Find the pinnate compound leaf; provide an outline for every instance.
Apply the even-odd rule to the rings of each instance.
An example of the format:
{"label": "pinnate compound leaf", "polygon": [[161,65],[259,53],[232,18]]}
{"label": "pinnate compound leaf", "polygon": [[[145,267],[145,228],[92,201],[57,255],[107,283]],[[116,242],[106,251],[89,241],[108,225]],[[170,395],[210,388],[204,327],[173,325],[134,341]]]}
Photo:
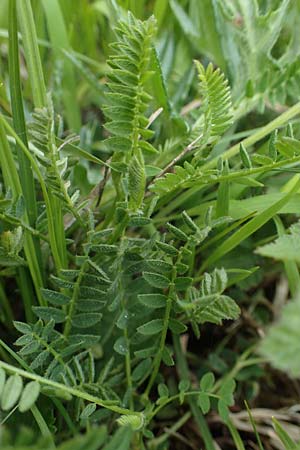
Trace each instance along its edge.
{"label": "pinnate compound leaf", "polygon": [[222,135],[232,123],[232,107],[230,90],[226,78],[218,67],[215,71],[211,62],[206,69],[200,62],[196,61],[196,67],[198,72],[199,82],[199,89],[203,99],[204,123],[205,123],[203,133],[206,138]]}
{"label": "pinnate compound leaf", "polygon": [[202,323],[209,322],[221,325],[223,320],[230,320],[237,319],[240,313],[240,309],[233,299],[225,295],[213,294],[208,296],[197,299],[193,304],[194,308],[194,316],[198,323]]}

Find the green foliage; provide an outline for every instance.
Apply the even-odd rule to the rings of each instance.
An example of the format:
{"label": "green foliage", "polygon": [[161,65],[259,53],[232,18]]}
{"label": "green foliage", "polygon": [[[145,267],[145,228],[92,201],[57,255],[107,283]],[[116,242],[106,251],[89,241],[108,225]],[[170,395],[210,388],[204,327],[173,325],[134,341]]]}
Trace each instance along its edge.
{"label": "green foliage", "polygon": [[234,300],[223,294],[228,282],[227,275],[224,269],[215,269],[212,274],[205,273],[199,289],[191,288],[188,293],[189,303],[180,302],[180,305],[195,322],[200,323],[210,322],[220,324],[226,319],[235,319],[239,316],[240,310]]}
{"label": "green foliage", "polygon": [[220,69],[214,70],[211,62],[206,69],[204,67],[200,62],[196,61],[196,67],[198,72],[199,82],[199,89],[203,104],[204,124],[203,134],[206,142],[210,136],[221,136],[232,123],[231,102],[231,97],[228,83]]}
{"label": "green foliage", "polygon": [[[230,435],[237,449],[245,448],[232,416],[247,401],[265,400],[259,389],[261,376],[274,382],[272,370],[261,365],[262,357],[251,355],[258,345],[261,355],[278,368],[298,377],[299,285],[299,165],[300,161],[299,124],[300,103],[292,104],[298,99],[299,63],[299,6],[294,2],[235,0],[146,1],[59,1],[2,0],[0,13],[9,2],[9,34],[1,13],[0,124],[0,317],[1,325],[0,398],[2,426],[1,448],[118,450],[186,447],[185,429],[193,429],[204,441],[194,443],[192,433],[189,446],[214,450],[219,437],[205,416],[214,411],[214,421],[222,420],[225,439]],[[292,298],[275,325],[271,325],[272,303],[281,265],[269,265],[266,256],[283,262]],[[287,448],[296,448],[282,428],[274,421],[275,431]],[[261,328],[270,328],[260,344]]]}
{"label": "green foliage", "polygon": [[298,223],[291,226],[289,230],[290,234],[285,234],[277,238],[273,243],[267,244],[262,247],[259,247],[256,251],[261,255],[279,260],[286,261],[284,260],[300,262],[299,252],[300,250],[300,237],[299,235],[300,227]]}
{"label": "green foliage", "polygon": [[277,323],[271,326],[266,337],[263,340],[260,347],[261,352],[275,367],[287,372],[294,377],[299,377],[300,369],[299,361],[292,355],[296,355],[299,350],[299,316],[300,302],[298,298],[296,298],[283,307],[281,318]]}
{"label": "green foliage", "polygon": [[24,386],[22,378],[18,374],[10,375],[6,380],[6,374],[4,369],[0,368],[0,387],[1,409],[4,411],[8,411],[14,408],[16,405],[21,413],[23,413],[30,409],[34,404],[39,396],[40,388],[39,383],[35,381],[29,382]]}

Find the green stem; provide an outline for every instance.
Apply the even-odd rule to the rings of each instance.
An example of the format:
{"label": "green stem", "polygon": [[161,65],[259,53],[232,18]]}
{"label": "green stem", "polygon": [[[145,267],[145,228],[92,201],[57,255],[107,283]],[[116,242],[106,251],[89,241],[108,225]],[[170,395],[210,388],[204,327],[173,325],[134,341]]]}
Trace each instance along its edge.
{"label": "green stem", "polygon": [[[285,124],[291,119],[300,113],[300,101],[293,106],[289,109],[264,126],[250,136],[241,141],[246,149],[247,148],[252,145],[259,141],[268,135],[273,131]],[[223,153],[222,157],[225,161],[225,159],[229,159],[239,153],[240,146],[240,142]],[[207,169],[216,167],[219,157],[218,155],[207,163],[202,166],[203,169]]]}
{"label": "green stem", "polygon": [[82,265],[77,279],[74,287],[72,296],[69,307],[63,334],[67,339],[69,335],[71,330],[72,320],[76,307],[76,303],[80,292],[80,289],[81,283],[87,267],[87,261],[85,261]]}
{"label": "green stem", "polygon": [[[197,400],[193,397],[188,399],[189,403],[194,419],[198,426],[205,444],[206,450],[216,450],[214,445],[212,436],[208,427],[206,421],[197,404]],[[173,342],[176,356],[177,366],[178,373],[180,378],[188,380],[190,377],[187,362],[184,355],[182,350],[179,336],[173,334]]]}
{"label": "green stem", "polygon": [[175,264],[172,272],[172,276],[167,300],[166,305],[164,320],[163,327],[162,331],[158,350],[154,359],[153,366],[153,370],[144,394],[147,398],[149,394],[155,380],[159,371],[160,366],[165,345],[166,338],[169,325],[170,316],[175,292],[175,284],[174,284],[177,273],[176,268]]}
{"label": "green stem", "polygon": [[130,339],[129,341],[127,326],[124,330],[124,338],[126,343],[127,351],[125,357],[125,364],[126,374],[127,384],[129,392],[129,401],[130,409],[133,410],[134,408],[133,398],[132,393],[133,389],[131,371],[131,365],[130,344]]}
{"label": "green stem", "polygon": [[69,394],[75,397],[80,398],[89,402],[94,403],[104,408],[122,415],[138,415],[139,413],[111,404],[111,402],[102,400],[95,396],[63,384],[54,381],[43,377],[33,373],[30,373],[26,371],[13,366],[2,361],[0,361],[0,366],[2,368],[10,373],[17,374],[24,378],[33,380],[38,382],[42,385],[49,386]]}

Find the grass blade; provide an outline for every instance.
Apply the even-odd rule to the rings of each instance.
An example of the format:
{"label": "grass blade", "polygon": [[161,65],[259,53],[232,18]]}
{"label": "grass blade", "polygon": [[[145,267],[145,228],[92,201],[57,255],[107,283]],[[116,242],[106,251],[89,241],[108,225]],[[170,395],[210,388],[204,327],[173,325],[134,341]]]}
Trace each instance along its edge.
{"label": "grass blade", "polygon": [[239,245],[243,241],[255,232],[276,215],[281,208],[288,203],[293,194],[299,190],[300,186],[300,179],[298,178],[296,182],[292,188],[284,197],[274,204],[268,208],[263,211],[243,226],[224,242],[209,256],[201,267],[201,272],[207,267],[218,260],[223,256]]}
{"label": "grass blade", "polygon": [[31,86],[34,105],[37,108],[42,108],[46,103],[46,90],[44,78],[38,45],[35,25],[30,0],[17,0],[18,18],[21,30],[25,55]]}
{"label": "grass blade", "polygon": [[[0,163],[6,188],[11,189],[15,199],[22,195],[22,190],[20,181],[15,163],[11,149],[7,140],[6,134],[4,130],[1,116],[0,131]],[[26,232],[25,234],[24,249],[29,268],[37,296],[41,305],[45,303],[40,294],[40,289],[43,285],[43,281],[38,260],[35,253],[35,248],[32,236]],[[31,310],[32,298],[27,306],[26,311],[27,315],[31,315]],[[25,214],[25,221],[28,222],[27,214]]]}
{"label": "grass blade", "polygon": [[[50,41],[53,47],[55,59],[59,62],[64,56],[60,49],[71,50],[68,38],[67,30],[59,3],[57,0],[43,0],[42,2],[46,18]],[[68,126],[74,131],[80,131],[81,123],[80,111],[76,97],[76,82],[74,70],[72,63],[68,60],[64,59],[62,66],[62,94]]]}

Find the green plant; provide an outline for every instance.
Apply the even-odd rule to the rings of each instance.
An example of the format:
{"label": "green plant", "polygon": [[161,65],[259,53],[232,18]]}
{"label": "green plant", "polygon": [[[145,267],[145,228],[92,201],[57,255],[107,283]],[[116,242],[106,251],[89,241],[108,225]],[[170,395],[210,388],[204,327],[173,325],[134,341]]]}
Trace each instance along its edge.
{"label": "green plant", "polygon": [[[298,225],[292,225],[288,235],[278,215],[284,213],[287,223],[298,214],[300,153],[298,118],[300,110],[293,87],[298,75],[298,59],[291,54],[297,40],[292,19],[297,7],[286,2],[266,2],[265,9],[255,1],[215,2],[143,1],[82,2],[78,12],[69,0],[39,2],[8,0],[9,11],[8,54],[3,70],[9,69],[9,77],[2,77],[12,93],[0,92],[0,157],[2,189],[0,193],[0,275],[1,333],[0,390],[4,448],[84,448],[90,450],[171,448],[179,435],[184,446],[187,439],[177,431],[193,420],[207,450],[215,449],[215,437],[204,416],[215,410],[237,448],[244,449],[243,437],[233,423],[231,406],[254,396],[252,376],[262,378],[264,357],[295,376],[299,373],[298,363],[289,364],[298,346],[298,300],[289,304],[260,347],[263,358],[254,355],[259,340],[247,337],[242,330],[228,327],[228,319],[238,327],[250,311],[258,322],[257,328],[270,322],[253,292],[261,295],[263,281],[275,275],[268,266],[258,269],[270,255],[284,262],[290,289],[296,298],[299,286]],[[91,27],[101,28],[101,56],[95,45]],[[292,316],[295,333],[280,341]],[[77,24],[85,31],[81,42],[71,28]],[[293,445],[274,421],[277,434],[288,445]],[[213,344],[204,338],[209,333],[222,337]],[[257,441],[262,443],[249,412]],[[270,244],[276,233],[273,218],[280,238]],[[23,49],[24,60],[19,61],[19,46]],[[292,34],[286,46],[285,30]],[[266,72],[271,81],[264,89]],[[28,72],[28,81],[23,79],[22,70]],[[283,347],[282,353],[274,352],[274,347]],[[109,30],[114,25],[114,42]],[[20,438],[14,438],[13,431],[18,430]],[[284,351],[287,341],[291,352]],[[262,61],[268,61],[261,72]],[[275,115],[279,101],[280,113]]]}

